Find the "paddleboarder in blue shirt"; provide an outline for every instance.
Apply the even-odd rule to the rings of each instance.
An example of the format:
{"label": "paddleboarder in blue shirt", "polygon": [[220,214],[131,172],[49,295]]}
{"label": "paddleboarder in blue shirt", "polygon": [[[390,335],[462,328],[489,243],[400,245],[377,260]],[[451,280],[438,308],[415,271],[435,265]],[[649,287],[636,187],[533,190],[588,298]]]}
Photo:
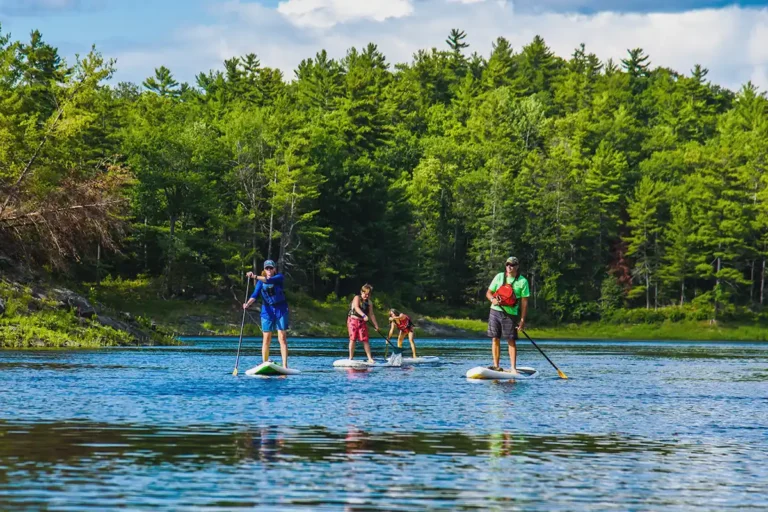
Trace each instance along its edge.
{"label": "paddleboarder in blue shirt", "polygon": [[246,309],[257,300],[261,299],[262,303],[261,310],[261,329],[263,333],[262,356],[264,363],[268,361],[273,329],[277,330],[283,366],[288,368],[288,357],[287,334],[289,315],[288,305],[284,291],[284,276],[277,272],[274,260],[269,259],[264,262],[262,275],[257,275],[252,272],[247,273],[248,278],[253,278],[257,280],[254,292],[242,308]]}

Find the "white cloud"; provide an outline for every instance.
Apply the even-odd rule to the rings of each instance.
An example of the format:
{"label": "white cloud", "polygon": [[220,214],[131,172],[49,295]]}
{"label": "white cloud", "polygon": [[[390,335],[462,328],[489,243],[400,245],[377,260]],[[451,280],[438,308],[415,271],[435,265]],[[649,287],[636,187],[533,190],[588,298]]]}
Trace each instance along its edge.
{"label": "white cloud", "polygon": [[[452,28],[463,29],[468,35],[469,49],[487,56],[496,37],[505,36],[518,50],[538,33],[556,53],[566,59],[582,41],[603,60],[624,58],[628,48],[642,47],[649,55],[653,66],[664,66],[686,73],[697,63],[710,69],[709,79],[734,90],[750,79],[763,89],[768,87],[768,9],[731,7],[672,13],[628,14],[601,12],[591,15],[521,12],[512,9],[512,1],[506,7],[493,0],[469,4],[444,0],[427,0],[401,3],[402,11],[386,10],[378,15],[366,7],[340,14],[335,10],[346,4],[341,0],[288,0],[276,10],[255,4],[232,1],[217,5],[215,22],[181,29],[167,47],[145,52],[118,55],[118,78],[138,81],[151,74],[153,68],[163,64],[171,68],[179,79],[191,81],[195,73],[215,67],[220,69],[223,59],[252,52],[257,54],[264,65],[282,69],[288,79],[293,78],[293,71],[302,59],[313,56],[319,50],[326,49],[332,57],[341,58],[351,46],[361,47],[370,42],[376,43],[391,63],[409,61],[418,49],[435,47],[446,48],[444,41]],[[284,14],[288,4],[295,10],[292,16]],[[314,28],[296,28],[297,22]],[[414,9],[408,14],[404,9],[406,4]],[[333,13],[318,14],[318,9]],[[368,0],[373,7],[379,1]]]}
{"label": "white cloud", "polygon": [[414,10],[411,0],[286,0],[279,3],[277,10],[297,26],[304,27],[324,28],[331,27],[339,23],[344,23],[366,19],[381,21],[391,18],[398,18],[410,15]]}

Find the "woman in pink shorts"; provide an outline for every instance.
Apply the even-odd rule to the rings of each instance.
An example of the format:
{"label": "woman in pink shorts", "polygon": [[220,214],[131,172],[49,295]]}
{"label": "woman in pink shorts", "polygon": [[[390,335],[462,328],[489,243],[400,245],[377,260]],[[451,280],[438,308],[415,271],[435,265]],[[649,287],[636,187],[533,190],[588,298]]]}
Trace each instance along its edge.
{"label": "woman in pink shorts", "polygon": [[365,284],[361,289],[360,294],[355,296],[350,305],[350,309],[348,315],[347,324],[349,335],[349,359],[353,361],[356,341],[362,341],[369,363],[374,363],[371,353],[367,322],[370,317],[375,330],[379,329],[378,324],[373,309],[373,305],[370,301],[370,297],[373,287],[369,284]]}

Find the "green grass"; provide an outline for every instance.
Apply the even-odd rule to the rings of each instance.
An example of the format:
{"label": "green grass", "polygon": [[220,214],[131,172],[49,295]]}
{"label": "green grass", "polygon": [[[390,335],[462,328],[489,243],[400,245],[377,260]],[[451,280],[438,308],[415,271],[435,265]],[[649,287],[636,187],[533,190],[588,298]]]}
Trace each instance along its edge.
{"label": "green grass", "polygon": [[[180,335],[238,335],[242,318],[242,295],[229,298],[210,298],[202,302],[186,299],[165,299],[161,297],[156,284],[149,279],[141,278],[136,280],[108,279],[90,289],[90,298],[113,309],[128,312],[136,316],[145,318]],[[346,327],[347,299],[319,301],[304,294],[288,293],[291,315],[290,319],[292,336],[343,337],[347,335]],[[248,336],[260,336],[258,311],[248,311],[244,332]]]}
{"label": "green grass", "polygon": [[3,280],[0,284],[0,294],[6,302],[6,311],[0,318],[0,347],[6,348],[61,347],[90,348],[108,346],[118,346],[135,344],[132,337],[126,333],[102,325],[93,320],[78,317],[71,311],[56,308],[57,303],[49,299],[34,299],[30,288],[11,284]]}
{"label": "green grass", "polygon": [[197,302],[187,299],[163,299],[156,283],[147,278],[140,278],[131,280],[118,278],[114,280],[108,278],[97,285],[90,285],[89,299],[110,309],[129,313],[137,317],[145,319],[178,334],[192,334],[209,333],[214,334],[231,329],[235,323],[239,333],[240,318],[236,313],[237,303],[233,299],[229,301],[220,299]]}
{"label": "green grass", "polygon": [[[98,285],[91,285],[87,293],[91,301],[110,311],[131,313],[145,328],[154,323],[161,328],[179,335],[238,335],[242,318],[241,297],[210,298],[200,302],[188,299],[163,299],[155,282],[145,278],[131,280],[107,279]],[[0,346],[11,347],[92,347],[125,345],[135,343],[127,334],[102,326],[94,321],[78,318],[71,312],[54,308],[54,303],[37,302],[35,308],[44,310],[29,312],[29,305],[35,302],[29,289],[18,290],[4,282],[0,282],[0,293],[7,299],[6,313],[0,319]],[[630,315],[620,321],[608,322],[589,322],[548,327],[530,324],[526,330],[534,338],[555,339],[763,341],[768,339],[768,329],[756,323],[719,323],[711,326],[709,322],[690,319],[655,321],[645,315],[639,323]],[[289,293],[292,336],[345,337],[348,298],[330,297],[323,301],[298,293]],[[451,336],[485,336],[486,320],[443,317],[424,317],[430,322],[456,331]],[[249,336],[260,336],[258,311],[253,311],[248,314],[244,333]],[[381,329],[387,329],[385,298],[380,296],[375,304]],[[417,337],[425,337],[427,332],[417,329]]]}
{"label": "green grass", "polygon": [[[720,323],[712,325],[707,321],[684,320],[679,322],[666,321],[655,324],[613,324],[590,322],[575,324],[567,324],[555,327],[539,327],[531,325],[525,329],[533,338],[554,339],[604,339],[627,340],[689,340],[712,341],[768,341],[768,329],[759,325]],[[486,320],[443,318],[428,318],[431,322],[441,325],[461,329],[484,337],[487,325]]]}

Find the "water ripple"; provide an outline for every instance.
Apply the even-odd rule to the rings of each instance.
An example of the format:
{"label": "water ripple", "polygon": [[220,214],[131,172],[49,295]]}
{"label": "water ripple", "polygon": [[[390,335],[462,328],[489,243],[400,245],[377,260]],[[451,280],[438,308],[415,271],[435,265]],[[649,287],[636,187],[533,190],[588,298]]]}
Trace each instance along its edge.
{"label": "water ripple", "polygon": [[[333,370],[330,361],[343,356],[346,344],[337,340],[292,340],[293,362],[305,375],[279,379],[232,377],[233,340],[200,340],[194,347],[79,351],[0,351],[0,510],[146,509],[161,510],[303,509],[388,510],[442,509],[457,510],[717,510],[768,507],[768,344],[685,344],[541,343],[542,347],[571,378],[563,382],[531,347],[521,346],[521,363],[540,367],[542,378],[526,383],[468,383],[462,376],[468,367],[488,363],[488,343],[427,339],[419,346],[424,355],[440,355],[442,364],[429,367],[379,368],[364,373]],[[243,370],[256,361],[259,347],[246,343]]]}

